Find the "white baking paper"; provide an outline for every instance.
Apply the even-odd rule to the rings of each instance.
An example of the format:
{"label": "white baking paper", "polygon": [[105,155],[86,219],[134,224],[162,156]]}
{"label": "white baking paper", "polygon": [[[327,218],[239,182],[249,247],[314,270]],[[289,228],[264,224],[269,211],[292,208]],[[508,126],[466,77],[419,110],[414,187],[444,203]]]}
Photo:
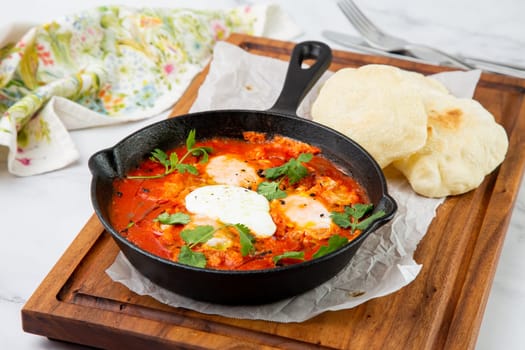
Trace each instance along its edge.
{"label": "white baking paper", "polygon": [[[227,306],[196,301],[168,291],[154,284],[138,272],[121,253],[106,271],[113,280],[121,283],[137,294],[150,296],[168,305],[190,309],[204,313],[236,318],[267,320],[279,322],[301,322],[326,311],[352,308],[369,300],[395,292],[415,279],[422,267],[413,259],[413,254],[435,215],[436,209],[445,200],[423,197],[416,194],[401,174],[391,169],[387,169],[388,191],[398,203],[398,210],[393,220],[366,239],[346,268],[324,284],[301,295],[271,304],[252,306]],[[250,54],[231,44],[221,42],[215,47],[214,56],[207,78],[201,87],[196,101],[192,107],[191,112],[216,109],[251,109],[262,110],[270,108],[281,91],[288,63],[280,60]],[[471,97],[480,75],[479,71],[440,73],[438,79],[455,94],[462,97]],[[333,73],[327,72],[306,97],[297,112],[301,117],[310,118],[309,111],[322,83]]]}

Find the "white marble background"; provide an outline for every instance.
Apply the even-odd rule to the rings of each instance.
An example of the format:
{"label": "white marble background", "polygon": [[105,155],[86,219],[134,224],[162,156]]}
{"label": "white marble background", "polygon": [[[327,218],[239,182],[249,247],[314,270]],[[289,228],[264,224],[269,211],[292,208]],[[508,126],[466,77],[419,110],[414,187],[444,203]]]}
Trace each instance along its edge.
{"label": "white marble background", "polygon": [[[8,173],[4,164],[0,164],[0,237],[5,242],[0,245],[0,341],[1,349],[80,349],[84,347],[51,341],[46,338],[25,333],[21,329],[20,309],[80,230],[92,213],[89,195],[90,176],[87,161],[90,155],[101,148],[112,145],[130,132],[160,118],[136,123],[74,132],[72,136],[81,153],[81,159],[67,168],[47,174],[26,178],[17,178]],[[384,29],[410,40],[436,46],[446,51],[525,65],[525,0],[396,0],[355,0]],[[476,348],[480,350],[497,349],[525,349],[525,344],[525,237],[525,185],[522,184],[495,277]],[[0,14],[0,26],[13,22],[43,23],[59,16],[97,5],[120,4],[139,6],[214,8],[234,6],[252,1],[216,0],[187,1],[183,0],[93,0],[89,1],[71,0],[12,0],[3,2]],[[294,40],[325,40],[320,33],[327,29],[357,34],[340,12],[334,0],[285,0],[278,2],[305,32]],[[343,47],[327,42],[332,48],[343,49]]]}

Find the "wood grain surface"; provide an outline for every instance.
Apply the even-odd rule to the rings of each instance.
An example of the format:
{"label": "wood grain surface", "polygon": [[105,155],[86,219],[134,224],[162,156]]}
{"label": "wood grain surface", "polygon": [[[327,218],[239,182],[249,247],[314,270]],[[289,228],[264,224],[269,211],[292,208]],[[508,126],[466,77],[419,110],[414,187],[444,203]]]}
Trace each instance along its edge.
{"label": "wood grain surface", "polygon": [[[480,325],[525,164],[525,80],[483,73],[474,97],[485,106],[506,129],[510,142],[507,157],[498,169],[488,176],[479,188],[466,194],[449,198],[438,208],[437,215],[415,253],[415,260],[424,266],[415,281],[393,294],[372,300],[352,309],[325,313],[302,323],[280,323],[264,321],[242,320],[202,314],[188,310],[166,306],[147,296],[139,296],[109,278],[104,271],[114,261],[118,248],[95,216],[91,218],[22,309],[22,320],[24,331],[55,339],[110,349],[179,348],[204,349],[435,349],[474,349]],[[447,68],[335,50],[331,70],[371,63],[389,64],[427,74],[439,72]],[[252,53],[287,60],[294,44],[290,43],[234,34],[229,41]],[[207,74],[206,70],[197,77],[173,110],[173,116],[186,113],[197,96],[198,89]]]}

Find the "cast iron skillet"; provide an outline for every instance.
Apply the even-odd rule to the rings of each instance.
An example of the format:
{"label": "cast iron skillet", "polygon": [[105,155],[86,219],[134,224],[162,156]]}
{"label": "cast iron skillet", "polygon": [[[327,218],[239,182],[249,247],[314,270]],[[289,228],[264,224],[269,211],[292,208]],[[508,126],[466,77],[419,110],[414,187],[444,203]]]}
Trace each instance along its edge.
{"label": "cast iron skillet", "polygon": [[[330,48],[324,43],[309,41],[298,44],[293,50],[283,89],[274,106],[266,111],[240,110],[224,110],[195,113],[161,121],[146,127],[130,135],[111,148],[97,152],[89,159],[89,167],[92,173],[91,196],[95,212],[105,228],[111,235],[127,258],[141,273],[157,284],[169,290],[194,299],[224,304],[262,304],[300,294],[325,282],[346,266],[364,240],[377,229],[392,218],[397,208],[395,201],[387,194],[387,186],[381,169],[369,154],[355,142],[338,132],[322,125],[296,116],[295,112],[300,102],[329,65],[332,57]],[[320,147],[324,156],[330,159],[356,179],[366,190],[375,210],[384,210],[386,215],[372,223],[359,237],[337,251],[323,257],[294,265],[265,270],[247,271],[227,271],[197,268],[164,259],[143,250],[121,236],[111,225],[108,213],[113,190],[112,185],[113,178],[122,177],[149,156],[155,148],[166,150],[184,143],[190,129],[196,129],[198,139],[205,139],[217,136],[242,138],[242,131],[255,131],[286,136]],[[301,64],[308,59],[316,61],[310,68],[302,68]]]}

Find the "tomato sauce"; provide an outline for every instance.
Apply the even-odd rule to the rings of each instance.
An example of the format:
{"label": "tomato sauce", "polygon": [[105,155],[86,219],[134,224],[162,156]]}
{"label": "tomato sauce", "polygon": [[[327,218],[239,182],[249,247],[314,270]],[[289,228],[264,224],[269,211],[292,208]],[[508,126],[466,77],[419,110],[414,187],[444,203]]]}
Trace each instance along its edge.
{"label": "tomato sauce", "polygon": [[[308,260],[323,246],[327,246],[331,236],[338,235],[352,241],[361,231],[341,227],[331,222],[328,227],[318,228],[318,221],[323,220],[333,212],[343,212],[345,207],[358,203],[367,204],[369,200],[364,190],[354,179],[338,169],[331,161],[323,157],[318,148],[289,138],[278,136],[268,139],[262,133],[246,132],[243,140],[219,138],[199,141],[193,147],[206,147],[210,150],[208,161],[200,154],[189,154],[185,145],[166,151],[168,159],[173,152],[185,164],[194,166],[197,173],[174,171],[162,177],[167,167],[152,158],[145,160],[125,178],[114,180],[114,189],[110,211],[110,219],[113,226],[123,237],[145,250],[166,259],[180,261],[182,246],[190,247],[192,252],[202,254],[205,258],[205,268],[233,270],[250,270],[267,269]],[[285,197],[269,200],[269,213],[276,227],[275,233],[268,237],[252,236],[252,245],[249,254],[243,254],[239,231],[229,223],[217,223],[217,218],[210,218],[216,230],[213,237],[220,236],[219,243],[214,246],[205,242],[190,245],[181,235],[182,230],[196,228],[201,218],[188,211],[185,204],[185,197],[195,189],[204,186],[217,184],[215,178],[210,176],[208,166],[213,158],[221,156],[232,157],[243,162],[245,167],[238,169],[225,169],[225,176],[243,176],[247,170],[256,174],[255,180],[246,181],[242,186],[256,192],[261,182],[276,181],[280,190],[285,192]],[[270,180],[265,177],[265,170],[280,166],[305,153],[313,155],[312,159],[301,164],[307,169],[307,174],[295,183],[285,176]],[[309,203],[320,204],[327,211],[312,219],[312,224],[299,224],[288,216],[293,210],[286,201],[294,196],[307,199],[303,207]],[[159,221],[159,215],[165,213],[169,214],[180,213],[188,215],[188,223],[167,224]],[[301,257],[285,257],[275,262],[274,257],[288,252],[301,252]],[[159,178],[140,178],[157,174]]]}

